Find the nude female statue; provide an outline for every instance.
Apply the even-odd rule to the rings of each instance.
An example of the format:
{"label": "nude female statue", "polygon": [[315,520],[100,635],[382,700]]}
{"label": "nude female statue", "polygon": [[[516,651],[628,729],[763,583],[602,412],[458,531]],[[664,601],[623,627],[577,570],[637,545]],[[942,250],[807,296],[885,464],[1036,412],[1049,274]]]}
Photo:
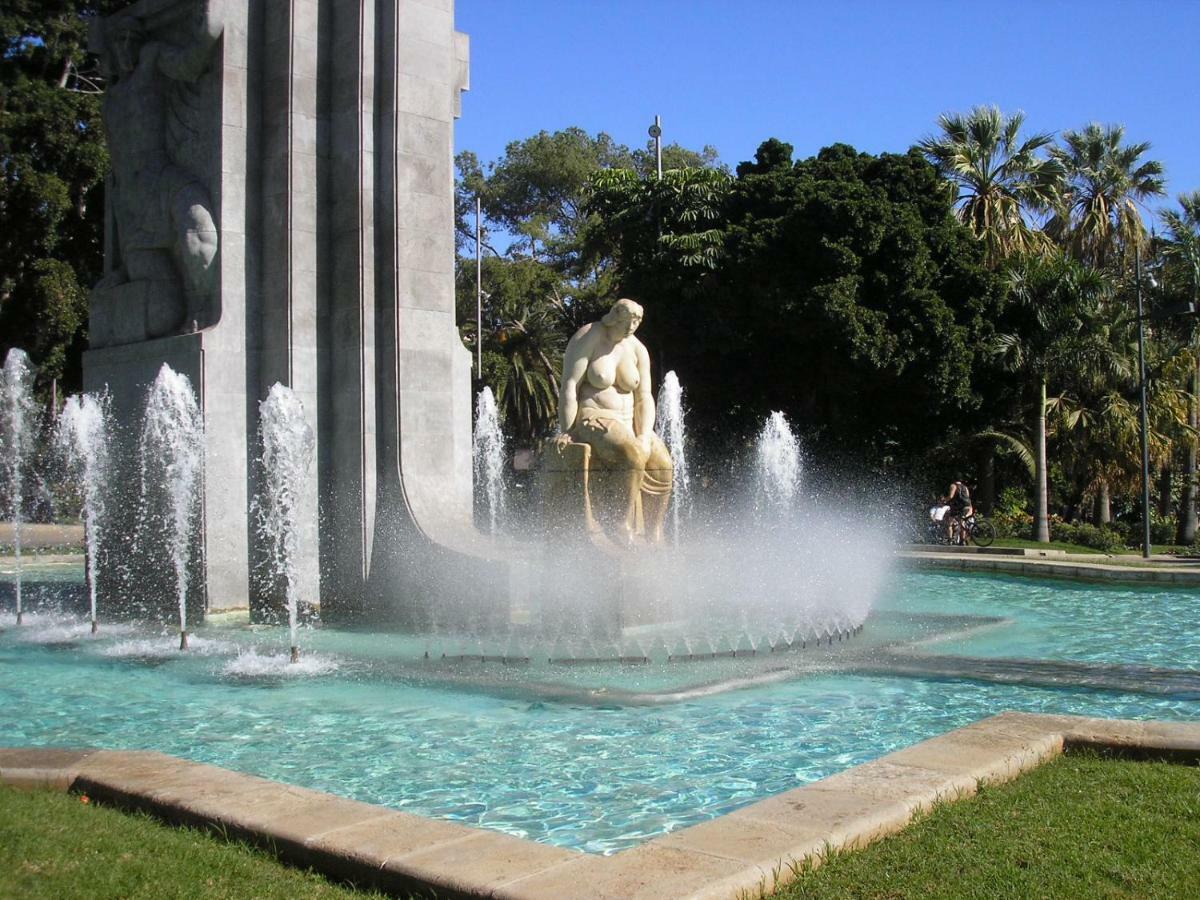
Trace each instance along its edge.
{"label": "nude female statue", "polygon": [[647,348],[633,335],[643,318],[643,307],[629,299],[619,299],[601,320],[579,328],[566,347],[559,399],[559,435],[554,439],[559,449],[576,442],[590,445],[597,470],[615,472],[621,483],[623,505],[622,536],[627,544],[644,531],[652,542],[660,542],[672,484],[673,467],[669,451],[654,432],[655,406],[651,387],[650,364]]}

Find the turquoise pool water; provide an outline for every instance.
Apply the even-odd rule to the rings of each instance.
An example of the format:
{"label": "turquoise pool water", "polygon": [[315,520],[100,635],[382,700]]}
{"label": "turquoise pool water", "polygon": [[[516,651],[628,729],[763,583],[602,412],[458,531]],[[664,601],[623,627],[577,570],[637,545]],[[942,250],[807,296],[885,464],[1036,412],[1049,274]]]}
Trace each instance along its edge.
{"label": "turquoise pool water", "polygon": [[[429,816],[445,817],[579,850],[606,854],[816,779],[1005,709],[1135,718],[1200,719],[1200,593],[916,572],[897,574],[861,637],[813,656],[567,672],[534,666],[516,672],[484,667],[423,667],[402,638],[326,633],[306,634],[309,653],[300,673],[278,663],[286,640],[277,629],[204,628],[191,655],[174,653],[171,637],[111,628],[93,641],[82,627],[45,618],[0,633],[0,744],[154,749]],[[784,680],[672,702],[623,703],[623,692],[652,692],[761,676]],[[887,673],[894,659],[911,667],[946,659],[979,660],[980,677]],[[1127,690],[1097,690],[1073,681],[1074,664],[1107,666],[1132,675]],[[1019,684],[987,681],[988,664],[1000,660],[1056,661],[1056,684],[1046,684],[1037,666],[1015,665]],[[542,700],[546,684],[578,690],[573,700]],[[1171,676],[1139,688],[1144,670]]]}

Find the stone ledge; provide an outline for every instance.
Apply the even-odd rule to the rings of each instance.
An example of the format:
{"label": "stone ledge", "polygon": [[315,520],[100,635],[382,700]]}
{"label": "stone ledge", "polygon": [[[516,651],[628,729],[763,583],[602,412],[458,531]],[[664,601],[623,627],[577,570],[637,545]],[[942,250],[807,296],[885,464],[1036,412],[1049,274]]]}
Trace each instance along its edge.
{"label": "stone ledge", "polygon": [[769,892],[792,878],[800,861],[818,863],[829,850],[858,848],[906,826],[916,812],[975,793],[981,783],[1006,781],[1073,747],[1092,747],[1127,754],[1194,759],[1200,757],[1200,723],[1148,722],[1006,712],[939,736],[814,783],[769,798],[608,857],[583,854],[443,820],[433,820],[152,752],[13,748],[0,750],[0,782],[20,787],[83,791],[118,805],[148,811],[170,822],[211,828],[266,848],[284,859],[341,878],[391,891],[431,892],[441,896],[490,896],[524,900],[559,898],[741,897]]}
{"label": "stone ledge", "polygon": [[952,569],[1047,578],[1060,578],[1111,583],[1150,584],[1165,586],[1200,586],[1200,569],[1193,566],[1175,568],[1084,562],[1074,559],[1059,561],[1046,558],[987,556],[980,554],[964,554],[930,551],[901,550],[896,552],[896,557],[901,563],[920,568]]}

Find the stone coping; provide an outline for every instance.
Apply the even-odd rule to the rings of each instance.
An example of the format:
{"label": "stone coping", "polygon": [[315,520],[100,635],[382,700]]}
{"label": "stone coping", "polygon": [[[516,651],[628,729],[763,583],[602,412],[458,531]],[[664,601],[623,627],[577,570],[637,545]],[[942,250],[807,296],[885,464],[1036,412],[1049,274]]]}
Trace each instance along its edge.
{"label": "stone coping", "polygon": [[939,736],[814,783],[757,802],[729,814],[666,835],[608,857],[585,854],[443,820],[429,819],[154,752],[44,749],[0,749],[0,781],[22,787],[77,791],[124,807],[148,811],[169,822],[204,827],[262,846],[290,862],[316,869],[332,877],[395,892],[423,892],[462,897],[549,898],[755,897],[769,892],[794,877],[797,862],[817,862],[831,850],[857,848],[905,827],[917,811],[975,793],[981,783],[1006,781],[1071,747],[1103,747],[1133,754],[1194,759],[1200,756],[1200,723],[1145,722],[1006,712]]}
{"label": "stone coping", "polygon": [[992,572],[1037,577],[1054,577],[1115,583],[1168,585],[1188,587],[1200,587],[1200,567],[1146,566],[1084,562],[1077,559],[1057,559],[923,551],[901,550],[894,555],[905,564],[920,567]]}

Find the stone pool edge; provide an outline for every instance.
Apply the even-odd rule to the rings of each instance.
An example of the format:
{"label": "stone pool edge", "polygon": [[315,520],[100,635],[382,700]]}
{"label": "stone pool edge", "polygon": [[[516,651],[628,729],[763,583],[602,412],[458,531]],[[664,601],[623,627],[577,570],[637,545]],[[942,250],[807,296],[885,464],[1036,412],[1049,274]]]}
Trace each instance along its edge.
{"label": "stone pool edge", "polygon": [[1138,566],[1131,564],[1110,564],[1082,561],[1075,559],[1062,560],[1033,557],[1011,557],[919,550],[897,550],[894,557],[902,565],[917,568],[966,571],[1048,578],[1062,578],[1092,582],[1188,587],[1200,587],[1200,569],[1193,566],[1175,568]]}
{"label": "stone pool edge", "polygon": [[1200,723],[1115,720],[1006,711],[821,780],[762,800],[734,812],[652,840],[609,857],[589,855],[443,820],[430,819],[149,751],[127,751],[0,748],[0,781],[15,786],[80,792],[123,807],[148,811],[170,823],[206,827],[265,848],[286,860],[357,884],[392,891],[435,891],[439,896],[532,898],[746,897],[770,892],[793,878],[795,863],[838,849],[860,847],[905,827],[919,810],[974,794],[981,783],[1007,781],[1068,749],[1087,746],[1161,756],[1200,757]]}

